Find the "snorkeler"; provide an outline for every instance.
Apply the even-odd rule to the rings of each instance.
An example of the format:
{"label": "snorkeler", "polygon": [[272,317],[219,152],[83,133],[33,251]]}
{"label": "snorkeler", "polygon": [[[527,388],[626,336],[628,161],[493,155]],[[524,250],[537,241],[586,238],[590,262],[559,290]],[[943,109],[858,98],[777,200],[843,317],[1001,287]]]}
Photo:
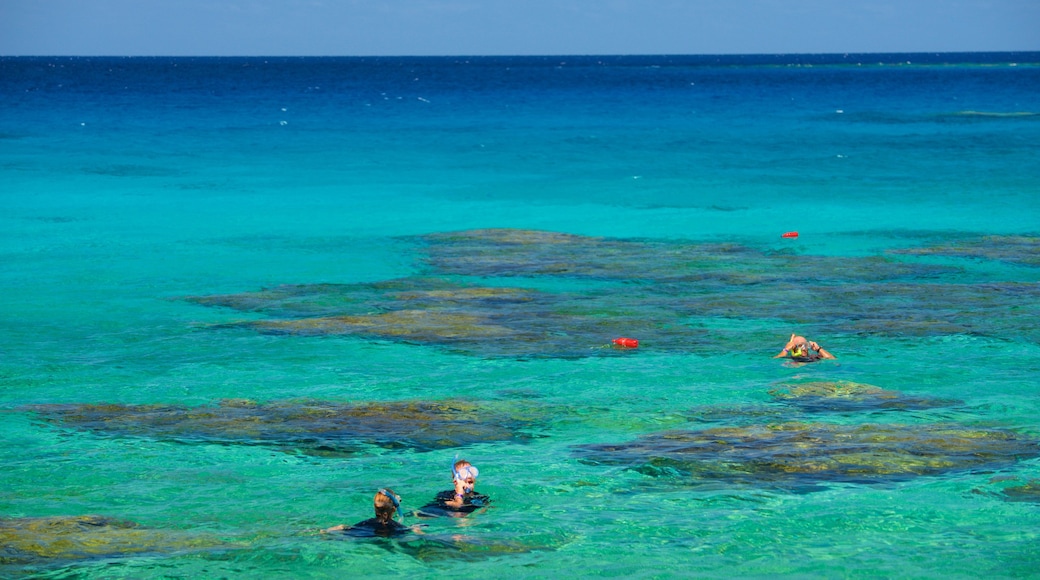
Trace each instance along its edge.
{"label": "snorkeler", "polygon": [[792,333],[791,337],[781,351],[774,358],[789,358],[796,362],[813,362],[825,359],[835,359],[836,357],[824,349],[817,343],[813,341],[809,341],[805,338]]}
{"label": "snorkeler", "polygon": [[422,534],[418,526],[406,526],[395,520],[394,515],[400,513],[400,497],[390,488],[379,489],[374,498],[375,517],[362,521],[350,526],[344,525],[339,525],[322,530],[323,533],[336,532],[342,532],[347,535],[358,537],[373,537],[377,536],[386,537],[401,536],[412,532]]}
{"label": "snorkeler", "polygon": [[432,501],[415,512],[417,516],[434,517],[444,515],[458,517],[488,506],[491,499],[486,495],[480,494],[475,491],[475,483],[480,471],[468,461],[464,459],[460,460],[456,456],[452,466],[452,475],[453,489],[439,492]]}

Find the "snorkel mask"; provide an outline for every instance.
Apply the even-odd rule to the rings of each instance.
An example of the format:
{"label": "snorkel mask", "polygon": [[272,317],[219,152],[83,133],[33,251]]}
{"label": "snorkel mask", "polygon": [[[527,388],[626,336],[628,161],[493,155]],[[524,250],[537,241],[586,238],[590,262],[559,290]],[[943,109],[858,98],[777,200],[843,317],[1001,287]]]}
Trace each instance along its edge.
{"label": "snorkel mask", "polygon": [[400,507],[399,498],[394,494],[389,492],[385,489],[380,489],[379,493],[389,498],[391,501],[395,509],[395,514],[403,520],[403,514]]}
{"label": "snorkel mask", "polygon": [[469,493],[473,491],[473,486],[464,484],[467,478],[472,478],[474,481],[478,477],[479,471],[475,466],[470,465],[464,466],[460,469],[456,469],[455,465],[458,461],[458,456],[456,455],[452,462],[453,481],[463,482],[463,488],[466,493]]}

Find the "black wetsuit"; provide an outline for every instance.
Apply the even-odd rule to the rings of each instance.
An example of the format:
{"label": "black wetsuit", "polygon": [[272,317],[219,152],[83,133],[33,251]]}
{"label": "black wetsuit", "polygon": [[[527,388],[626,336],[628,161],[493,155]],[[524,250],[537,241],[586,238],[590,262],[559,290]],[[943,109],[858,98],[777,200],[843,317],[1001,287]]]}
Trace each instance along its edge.
{"label": "black wetsuit", "polygon": [[458,514],[467,514],[489,505],[491,501],[487,495],[480,494],[472,491],[467,493],[463,496],[463,505],[459,507],[450,506],[446,503],[455,499],[455,490],[447,490],[438,493],[433,501],[429,502],[418,510],[418,515],[435,516],[442,516]]}
{"label": "black wetsuit", "polygon": [[377,518],[370,518],[342,530],[342,534],[358,537],[391,537],[404,535],[414,531],[409,527],[404,525],[394,520],[387,522],[382,521]]}

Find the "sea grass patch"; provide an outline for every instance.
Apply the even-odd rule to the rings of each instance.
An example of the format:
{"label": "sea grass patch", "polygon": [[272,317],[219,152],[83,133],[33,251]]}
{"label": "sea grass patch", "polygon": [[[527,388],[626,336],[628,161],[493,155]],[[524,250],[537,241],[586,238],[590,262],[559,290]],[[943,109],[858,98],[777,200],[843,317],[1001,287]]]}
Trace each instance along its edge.
{"label": "sea grass patch", "polygon": [[146,527],[131,521],[95,515],[25,518],[0,518],[0,576],[6,570],[13,573],[21,569],[49,568],[84,561],[145,555],[176,554],[195,551],[227,548],[231,546],[215,539]]}
{"label": "sea grass patch", "polygon": [[548,231],[500,228],[429,234],[418,238],[425,263],[440,274],[492,277],[558,277],[612,280],[685,281],[694,282],[708,280],[746,283],[846,280],[867,281],[889,280],[954,271],[948,267],[900,262],[883,257],[843,258],[768,251],[729,242],[700,242],[583,236]]}
{"label": "sea grass patch", "polygon": [[1002,492],[1004,500],[1011,502],[1027,502],[1040,504],[1040,480],[1032,480],[1024,484],[1006,487]]}
{"label": "sea grass patch", "polygon": [[[289,284],[233,294],[186,297],[187,301],[206,306],[228,308],[264,317],[216,325],[212,328],[243,328],[266,334],[297,336],[347,336],[433,346],[480,357],[563,358],[621,355],[606,346],[618,335],[637,338],[643,350],[698,353],[755,351],[773,338],[769,326],[797,327],[814,336],[850,336],[923,337],[969,335],[1040,342],[1040,327],[1031,323],[1040,313],[1040,284],[1033,282],[968,283],[951,278],[959,268],[902,261],[884,256],[837,257],[754,249],[740,244],[605,238],[523,229],[482,229],[424,235],[415,238],[417,262],[425,266],[424,275],[377,282],[353,284]],[[759,334],[727,331],[727,321],[751,322]],[[540,279],[539,289],[522,287],[522,280]]]}
{"label": "sea grass patch", "polygon": [[376,283],[345,285],[295,285],[229,295],[191,297],[186,299],[194,303],[265,314],[267,318],[220,324],[216,328],[244,328],[267,334],[299,336],[351,336],[441,347],[467,354],[489,357],[571,358],[621,354],[608,346],[613,338],[623,333],[633,333],[661,350],[686,350],[711,341],[711,336],[676,323],[674,311],[667,308],[660,295],[637,291],[621,294],[614,292],[551,292],[511,287],[483,286],[419,277]]}
{"label": "sea grass patch", "polygon": [[1032,267],[1040,267],[1040,237],[1020,235],[989,235],[963,240],[958,240],[948,243],[924,247],[891,249],[890,253],[895,254],[925,256],[938,256],[990,260]]}
{"label": "sea grass patch", "polygon": [[963,403],[957,400],[933,398],[909,395],[898,391],[885,389],[872,385],[847,381],[813,381],[799,383],[771,389],[769,393],[776,401],[799,408],[808,412],[846,412],[888,410],[918,410],[953,406]]}
{"label": "sea grass patch", "polygon": [[797,488],[833,483],[879,483],[925,476],[936,476],[955,471],[1009,467],[1019,460],[1040,456],[1039,443],[1009,431],[967,427],[949,424],[871,424],[849,425],[803,422],[791,422],[650,434],[627,443],[580,445],[574,448],[575,457],[586,463],[597,465],[622,465],[649,475],[672,477],[679,481],[693,485],[716,481],[738,484]]}
{"label": "sea grass patch", "polygon": [[38,405],[27,408],[44,421],[62,427],[80,429],[103,435],[141,437],[186,443],[258,445],[315,455],[349,455],[363,453],[372,446],[426,451],[499,441],[521,442],[530,438],[525,431],[535,424],[528,416],[514,417],[487,407],[463,401],[413,401],[353,404],[324,401],[279,401],[264,403],[235,399],[208,406],[96,404],[70,404]]}

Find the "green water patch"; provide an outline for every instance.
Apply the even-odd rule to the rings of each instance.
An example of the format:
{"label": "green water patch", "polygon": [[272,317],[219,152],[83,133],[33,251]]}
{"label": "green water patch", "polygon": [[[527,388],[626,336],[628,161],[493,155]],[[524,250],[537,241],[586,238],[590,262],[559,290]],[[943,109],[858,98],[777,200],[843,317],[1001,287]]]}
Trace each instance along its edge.
{"label": "green water patch", "polygon": [[1017,235],[990,235],[924,247],[892,249],[888,252],[893,254],[926,256],[938,256],[992,260],[1040,268],[1040,237]]}
{"label": "green water patch", "polygon": [[873,424],[847,425],[804,422],[788,422],[655,433],[627,443],[579,445],[573,448],[575,457],[587,464],[625,466],[648,475],[673,477],[688,484],[722,481],[733,484],[809,490],[831,483],[853,483],[872,484],[940,474],[959,470],[996,469],[1010,466],[1019,460],[1040,456],[1038,443],[1009,431],[966,427],[952,424]]}
{"label": "green water patch", "polygon": [[22,575],[86,561],[148,555],[167,555],[231,549],[236,546],[214,538],[146,527],[131,521],[93,515],[80,516],[31,518],[0,518],[0,575]]}
{"label": "green water patch", "polygon": [[[364,540],[374,543],[391,554],[401,554],[433,566],[450,564],[456,562],[473,562],[513,556],[534,552],[553,551],[561,543],[561,539],[548,535],[527,537],[516,539],[505,539],[478,536],[474,534],[456,533],[443,533],[416,535],[394,540],[378,538]],[[341,541],[359,541],[353,538],[328,534],[325,539]]]}
{"label": "green water patch", "polygon": [[372,447],[429,451],[498,441],[523,442],[534,436],[528,432],[537,424],[531,416],[520,413],[511,415],[487,406],[463,401],[410,401],[353,404],[310,400],[261,403],[235,398],[210,406],[94,404],[68,404],[36,405],[25,408],[47,423],[108,436],[144,437],[181,443],[258,445],[318,456],[347,456],[364,453]]}

